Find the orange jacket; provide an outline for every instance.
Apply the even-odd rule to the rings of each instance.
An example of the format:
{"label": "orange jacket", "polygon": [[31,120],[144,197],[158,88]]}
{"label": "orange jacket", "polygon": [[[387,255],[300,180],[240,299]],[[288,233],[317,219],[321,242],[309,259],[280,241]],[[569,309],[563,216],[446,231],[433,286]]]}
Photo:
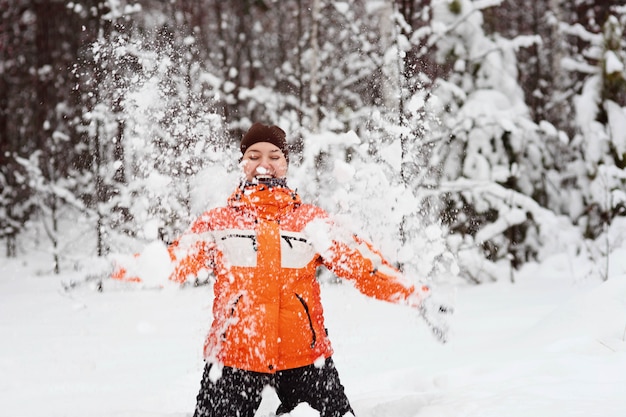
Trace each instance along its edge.
{"label": "orange jacket", "polygon": [[200,216],[186,233],[169,247],[175,270],[170,278],[180,283],[206,269],[211,270],[216,278],[214,287],[213,321],[203,350],[207,360],[242,369],[268,373],[309,365],[332,354],[332,347],[325,331],[319,284],[316,279],[316,269],[322,264],[340,277],[352,280],[357,288],[366,295],[392,302],[405,302],[415,288],[402,280],[401,274],[367,243],[351,235],[343,236],[331,222],[326,212],[317,206],[302,204],[298,195],[293,190],[260,186],[239,189],[229,198],[227,206],[210,210]]}

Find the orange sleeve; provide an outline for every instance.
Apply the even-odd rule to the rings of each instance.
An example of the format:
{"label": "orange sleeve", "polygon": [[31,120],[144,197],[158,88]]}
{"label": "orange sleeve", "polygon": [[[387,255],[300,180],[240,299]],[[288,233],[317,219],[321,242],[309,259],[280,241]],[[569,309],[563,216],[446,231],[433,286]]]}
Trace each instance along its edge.
{"label": "orange sleeve", "polygon": [[[166,248],[171,264],[172,271],[169,275],[169,280],[182,284],[188,279],[197,277],[201,271],[210,270],[214,259],[214,251],[215,245],[210,235],[206,234],[209,229],[208,222],[201,219],[193,224],[189,231],[178,238]],[[141,254],[139,253],[132,256],[121,257],[114,261],[113,271],[111,275],[112,279],[134,282],[143,282],[140,277],[136,276],[137,272],[135,265]]]}
{"label": "orange sleeve", "polygon": [[210,269],[211,249],[212,245],[207,242],[201,241],[196,243],[190,247],[183,249],[180,246],[180,240],[175,240],[168,248],[174,267],[173,271],[169,278],[172,282],[183,283],[188,279],[197,276],[203,270]]}
{"label": "orange sleeve", "polygon": [[398,303],[406,301],[414,291],[414,286],[405,280],[401,273],[394,267],[369,243],[355,236],[356,247],[335,241],[330,249],[326,254],[323,264],[340,277],[353,281],[357,289],[365,295],[381,300]]}
{"label": "orange sleeve", "polygon": [[178,283],[184,283],[187,279],[197,277],[200,272],[212,269],[215,244],[210,236],[203,235],[210,230],[208,221],[203,216],[193,223],[188,232],[177,239],[168,247],[169,254],[174,267],[173,271],[169,279]]}

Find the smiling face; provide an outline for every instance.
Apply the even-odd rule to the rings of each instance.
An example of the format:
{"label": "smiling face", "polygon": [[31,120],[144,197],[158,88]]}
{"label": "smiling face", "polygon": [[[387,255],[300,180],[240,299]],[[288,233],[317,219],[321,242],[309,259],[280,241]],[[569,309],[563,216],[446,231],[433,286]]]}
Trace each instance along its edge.
{"label": "smiling face", "polygon": [[285,178],[287,172],[288,164],[283,152],[276,146],[268,142],[258,142],[248,147],[245,152],[242,159],[243,170],[247,181],[251,182],[270,178]]}

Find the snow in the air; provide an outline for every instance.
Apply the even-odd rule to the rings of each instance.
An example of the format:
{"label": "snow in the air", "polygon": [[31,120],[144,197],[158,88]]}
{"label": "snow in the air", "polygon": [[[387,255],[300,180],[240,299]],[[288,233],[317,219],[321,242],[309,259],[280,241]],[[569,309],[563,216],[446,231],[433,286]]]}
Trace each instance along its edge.
{"label": "snow in the air", "polygon": [[[358,134],[329,118],[321,121],[319,131],[302,133],[306,145],[300,162],[290,167],[288,182],[304,199],[335,213],[337,222],[373,241],[384,253],[405,266],[409,279],[432,278],[434,295],[444,294],[456,303],[447,344],[438,342],[415,310],[365,297],[350,284],[321,279],[325,316],[340,376],[358,417],[626,417],[626,221],[616,216],[598,241],[585,241],[571,220],[584,214],[584,199],[625,203],[624,170],[603,162],[609,148],[626,153],[626,109],[613,102],[599,100],[601,79],[596,67],[564,57],[563,67],[589,74],[574,101],[577,133],[572,139],[548,122],[531,123],[518,81],[514,51],[538,42],[536,36],[497,41],[483,34],[481,13],[471,13],[460,23],[444,2],[435,2],[431,32],[436,35],[454,29],[458,35],[438,40],[439,54],[458,56],[449,80],[437,79],[427,101],[420,90],[406,102],[411,114],[425,112],[423,119],[409,121],[436,137],[439,128],[458,139],[444,153],[410,154],[420,168],[438,167],[440,175],[433,188],[426,177],[415,188],[401,182],[399,168],[405,161],[399,137],[405,132],[400,126],[385,126],[376,110],[370,117],[394,135],[375,142],[377,161],[373,159],[365,127]],[[161,208],[177,214],[185,225],[205,210],[224,203],[239,181],[236,149],[213,149],[205,139],[188,153],[206,163],[196,172],[167,176],[152,168],[160,163],[171,164],[151,142],[157,111],[168,105],[158,91],[159,78],[145,78],[126,94],[128,177],[133,179],[118,201],[136,219],[136,240],[114,243],[110,257],[94,259],[93,228],[72,217],[71,209],[61,215],[59,246],[64,264],[60,275],[53,275],[51,249],[44,232],[33,225],[19,239],[18,258],[0,257],[0,417],[191,417],[203,370],[202,346],[211,322],[212,285],[180,287],[166,281],[171,267],[165,246],[159,240]],[[497,208],[498,220],[482,227],[471,242],[443,231],[438,222],[422,215],[420,206],[429,193],[464,193],[479,208]],[[568,173],[583,181],[580,189],[556,189],[555,209],[542,207],[531,198],[533,174],[542,175],[542,143],[547,137],[578,146],[586,160],[569,162]],[[488,263],[478,246],[527,219],[530,215],[537,226],[537,259],[516,270],[506,263]],[[193,127],[177,122],[175,136],[225,136],[226,128],[209,114]],[[143,283],[118,283],[107,278],[113,261],[126,261]],[[274,91],[260,86],[243,92],[241,98],[272,104],[276,99]],[[507,132],[511,148],[526,159],[523,164],[509,163],[495,139]],[[276,395],[268,388],[257,417],[270,417],[279,403]],[[290,139],[300,133],[286,114],[268,122],[282,126]],[[625,70],[618,56],[609,51],[604,56],[607,74]],[[574,25],[568,31],[599,46],[601,38]],[[309,232],[321,249],[328,246],[328,237],[321,226]],[[462,1],[464,7],[484,8],[500,4],[502,0]],[[291,417],[315,417],[317,413],[304,404],[291,413]],[[480,71],[472,78],[463,73],[468,64],[481,57]],[[519,193],[500,185],[509,177],[520,178]],[[199,79],[215,87],[223,81],[204,72]],[[482,281],[478,286],[459,276],[460,264],[466,274]],[[348,2],[333,2],[337,13],[348,14]],[[600,109],[607,114],[607,124],[596,121]],[[383,2],[367,2],[371,9],[384,7]],[[228,80],[222,91],[229,92],[236,87]],[[163,75],[155,58],[154,76]],[[399,230],[406,226],[405,242],[399,238]],[[25,168],[37,165],[19,158]]]}

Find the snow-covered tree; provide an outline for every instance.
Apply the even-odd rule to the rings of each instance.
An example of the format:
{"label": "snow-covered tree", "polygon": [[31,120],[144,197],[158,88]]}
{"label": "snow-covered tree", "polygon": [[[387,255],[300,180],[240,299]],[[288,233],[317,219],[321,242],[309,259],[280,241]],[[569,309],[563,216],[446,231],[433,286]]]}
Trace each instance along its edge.
{"label": "snow-covered tree", "polygon": [[[463,237],[461,248],[482,248],[476,255],[493,261],[504,260],[516,267],[537,256],[542,245],[540,233],[549,233],[528,208],[505,196],[512,193],[531,198],[546,208],[557,203],[558,190],[551,187],[548,178],[556,172],[555,156],[561,144],[558,132],[548,124],[539,125],[532,120],[518,81],[516,51],[537,41],[534,37],[503,38],[497,35],[490,36],[484,33],[481,9],[495,5],[500,2],[455,1],[432,1],[432,19],[429,26],[413,33],[409,38],[414,48],[425,47],[436,55],[436,63],[449,69],[445,78],[426,79],[421,85],[431,86],[427,93],[418,91],[406,101],[415,109],[427,108],[429,113],[435,115],[426,126],[430,129],[420,140],[428,144],[426,166],[422,170],[443,199],[440,214],[453,232]],[[500,184],[509,191],[500,195],[489,195],[479,184]],[[466,273],[479,282],[489,273],[478,276],[467,269]],[[480,233],[488,227],[491,233]],[[499,224],[496,234],[493,224]]]}
{"label": "snow-covered tree", "polygon": [[[50,242],[51,261],[52,269],[56,275],[61,272],[61,261],[69,256],[71,252],[70,247],[74,242],[72,238],[80,236],[80,222],[76,220],[76,214],[84,210],[82,202],[76,198],[73,192],[75,188],[75,179],[71,177],[67,178],[55,176],[54,160],[42,158],[40,152],[36,152],[27,159],[17,158],[17,162],[24,168],[29,186],[33,191],[32,204],[43,231]],[[74,222],[75,228],[72,233],[67,233],[67,225],[70,221]],[[35,249],[31,245],[31,250]]]}
{"label": "snow-covered tree", "polygon": [[[601,256],[608,260],[612,249],[620,243],[612,239],[610,226],[615,218],[626,214],[626,138],[626,43],[624,39],[624,24],[615,16],[609,16],[601,33],[584,32],[590,44],[589,56],[595,57],[598,64],[589,74],[580,93],[575,98],[576,122],[580,132],[572,139],[572,145],[579,153],[580,159],[569,168],[575,173],[583,204],[582,209],[575,221],[584,229],[584,237],[597,241],[589,244],[596,248],[590,250],[590,256],[596,259]],[[607,276],[606,269],[602,275]]]}
{"label": "snow-covered tree", "polygon": [[17,237],[24,229],[34,210],[32,198],[32,191],[25,180],[26,178],[23,167],[13,160],[4,166],[11,169],[10,179],[9,179],[0,171],[0,239],[5,239],[6,245],[6,257],[17,257]]}
{"label": "snow-covered tree", "polygon": [[[0,213],[0,224],[8,243],[27,223],[32,201],[53,201],[85,221],[84,237],[95,238],[95,254],[104,255],[109,250],[130,251],[142,241],[158,238],[169,241],[205,206],[219,203],[237,180],[238,138],[255,120],[283,126],[293,147],[290,179],[306,197],[334,211],[383,247],[401,266],[419,275],[436,276],[426,265],[445,267],[451,249],[460,260],[466,277],[480,282],[490,275],[490,261],[504,261],[515,267],[566,245],[551,238],[556,227],[570,230],[562,222],[576,222],[590,239],[601,239],[623,207],[624,131],[624,8],[618,0],[562,2],[554,0],[451,0],[271,2],[84,0],[50,2],[54,16],[62,16],[66,26],[46,25],[41,1],[0,1],[3,19],[0,23],[0,164],[1,198],[8,208]],[[228,178],[214,191],[208,188],[215,177]],[[62,68],[74,69],[68,78]],[[422,252],[425,263],[413,255]]]}

